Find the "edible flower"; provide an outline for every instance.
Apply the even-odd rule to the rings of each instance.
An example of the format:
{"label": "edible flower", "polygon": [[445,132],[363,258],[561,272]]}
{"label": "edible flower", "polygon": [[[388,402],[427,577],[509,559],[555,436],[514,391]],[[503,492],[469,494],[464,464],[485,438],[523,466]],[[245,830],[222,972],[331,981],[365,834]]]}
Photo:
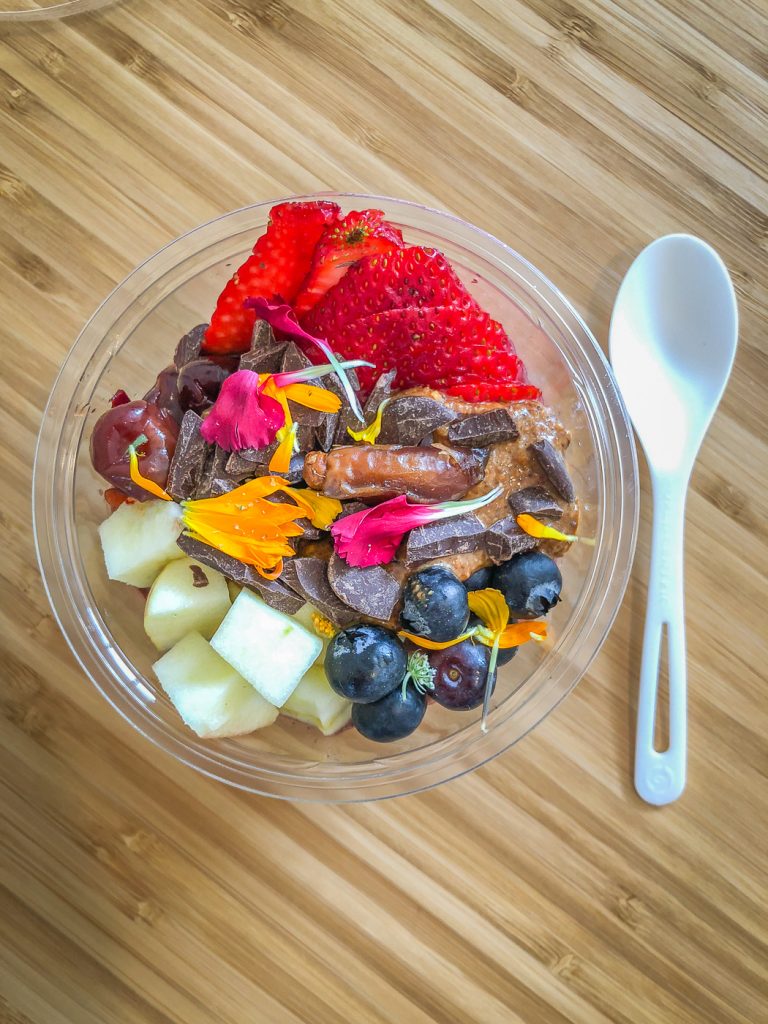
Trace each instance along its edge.
{"label": "edible flower", "polygon": [[538,539],[547,539],[569,543],[576,542],[584,543],[590,546],[595,546],[595,539],[566,534],[550,526],[543,523],[528,513],[523,513],[516,516],[516,522],[524,532]]}
{"label": "edible flower", "polygon": [[347,433],[356,441],[362,441],[367,444],[375,444],[381,431],[382,425],[382,416],[386,407],[389,403],[390,399],[384,399],[379,405],[375,417],[369,425],[360,430],[354,430],[350,427],[347,427]]}
{"label": "edible flower", "polygon": [[217,445],[228,452],[235,452],[247,448],[262,448],[268,446],[285,423],[284,411],[280,402],[265,392],[265,383],[259,374],[247,369],[240,369],[224,380],[220,392],[199,431],[206,442]]}
{"label": "edible flower", "polygon": [[481,623],[450,641],[438,643],[405,631],[400,631],[399,635],[417,645],[432,650],[444,649],[471,638],[491,648],[483,705],[481,727],[483,732],[487,732],[487,719],[493,679],[495,674],[499,650],[516,647],[530,640],[543,641],[547,634],[546,623],[529,621],[509,624],[509,609],[502,593],[493,587],[468,593],[469,609],[480,619]]}
{"label": "edible flower", "polygon": [[402,684],[402,694],[405,699],[408,682],[412,683],[419,694],[423,694],[428,690],[435,690],[434,679],[437,671],[429,664],[428,656],[421,651],[413,651],[409,657],[407,663],[407,669]]}
{"label": "edible flower", "polygon": [[427,505],[412,504],[402,495],[348,516],[332,525],[331,530],[336,553],[351,566],[364,567],[388,563],[392,560],[405,533],[419,526],[481,508],[496,499],[502,491],[501,485],[478,498]]}
{"label": "edible flower", "polygon": [[[265,448],[277,438],[279,445],[268,467],[274,472],[286,472],[293,454],[295,431],[288,401],[325,413],[336,413],[342,404],[339,397],[332,392],[312,385],[307,382],[335,372],[330,363],[298,370],[274,374],[259,374],[247,369],[238,370],[225,380],[218,396],[201,427],[201,436],[209,443],[215,443],[224,450],[231,452],[249,448]],[[344,362],[346,369],[365,364],[362,360]]]}
{"label": "edible flower", "polygon": [[[300,326],[292,309],[288,304],[275,304],[262,297],[254,297],[246,300],[243,304],[245,308],[253,309],[256,313],[257,318],[265,320],[272,327],[287,336],[315,346],[322,351],[338,376],[354,414],[361,423],[365,422],[357,397],[345,370],[345,364],[341,362],[325,340],[310,334]],[[372,363],[364,362],[356,365],[364,365],[372,367]]]}
{"label": "edible flower", "polygon": [[[318,528],[327,529],[341,510],[341,503],[311,491],[292,488],[280,477],[268,476],[250,481],[227,493],[213,498],[181,501],[181,518],[188,536],[209,545],[246,564],[254,566],[263,578],[274,579],[282,572],[283,558],[294,555],[294,551],[288,542],[290,538],[301,536],[303,529],[295,521],[306,517]],[[139,467],[137,449],[147,441],[142,434],[129,447],[130,477],[135,484],[162,500],[173,501],[172,497],[160,486],[142,475]],[[271,502],[265,499],[279,491],[285,492],[292,501],[284,503]]]}

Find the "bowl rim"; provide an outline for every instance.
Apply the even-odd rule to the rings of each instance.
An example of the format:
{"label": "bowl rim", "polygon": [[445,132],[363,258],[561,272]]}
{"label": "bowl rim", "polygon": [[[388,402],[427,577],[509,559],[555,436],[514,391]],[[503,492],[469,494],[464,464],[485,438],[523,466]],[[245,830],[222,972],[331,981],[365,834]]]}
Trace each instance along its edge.
{"label": "bowl rim", "polygon": [[[587,325],[569,301],[533,264],[492,234],[453,214],[409,200],[351,192],[326,191],[263,201],[223,213],[173,239],[135,267],[105,298],[82,328],[65,359],[51,389],[37,441],[33,473],[33,530],[39,567],[48,599],[60,629],[82,669],[113,707],[147,739],[204,774],[244,790],[283,799],[328,802],[372,800],[425,790],[483,765],[521,739],[566,697],[588,670],[613,624],[629,579],[636,541],[639,515],[637,455],[629,419],[608,362]],[[114,661],[121,662],[122,684],[143,685],[130,663],[114,643],[96,607],[79,612],[72,584],[56,559],[61,543],[77,546],[70,521],[63,525],[55,501],[58,484],[74,483],[74,460],[65,466],[60,458],[50,458],[51,447],[61,438],[87,364],[106,341],[107,333],[100,334],[101,321],[124,301],[123,312],[138,297],[132,293],[143,281],[148,288],[181,261],[167,261],[191,239],[217,238],[217,229],[284,202],[319,199],[352,200],[412,209],[468,234],[479,254],[502,263],[504,273],[519,278],[569,334],[603,402],[601,418],[588,400],[583,405],[595,440],[605,430],[603,441],[611,449],[619,479],[606,489],[606,479],[601,481],[601,497],[610,491],[621,506],[611,563],[602,565],[601,578],[608,581],[580,645],[590,649],[582,655],[579,673],[564,684],[561,678],[568,665],[550,679],[546,690],[534,691],[518,711],[528,706],[526,723],[511,737],[493,726],[481,737],[461,738],[467,729],[420,748],[367,764],[383,766],[383,770],[355,771],[360,764],[326,765],[324,773],[296,774],[255,768],[185,734],[183,740],[146,714],[138,722],[135,701],[119,688]],[[561,643],[573,629],[582,605],[575,606],[557,641]],[[109,664],[92,638],[95,629],[114,660]],[[436,757],[413,757],[437,744],[443,753]],[[607,516],[600,515],[600,536],[604,534]],[[598,461],[604,478],[605,452]],[[606,607],[609,582],[612,598]]]}

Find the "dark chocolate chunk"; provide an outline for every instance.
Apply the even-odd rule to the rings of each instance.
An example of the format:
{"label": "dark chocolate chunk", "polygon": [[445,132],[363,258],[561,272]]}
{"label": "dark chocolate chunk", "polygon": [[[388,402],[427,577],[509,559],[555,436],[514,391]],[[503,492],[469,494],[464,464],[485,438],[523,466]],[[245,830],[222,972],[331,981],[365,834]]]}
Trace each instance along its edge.
{"label": "dark chocolate chunk", "polygon": [[335,624],[341,627],[351,624],[359,617],[355,611],[339,599],[330,586],[328,579],[327,563],[326,559],[315,557],[294,557],[286,560],[280,579],[302,596]]}
{"label": "dark chocolate chunk", "polygon": [[250,352],[255,353],[266,351],[275,347],[277,343],[275,337],[272,327],[266,320],[256,319],[252,330]]}
{"label": "dark chocolate chunk", "polygon": [[536,546],[537,540],[523,531],[517,524],[513,514],[501,520],[489,527],[485,536],[485,543],[487,554],[496,565],[508,560],[514,555],[532,548]]}
{"label": "dark chocolate chunk", "polygon": [[388,621],[392,616],[401,594],[401,586],[395,578],[380,565],[365,567],[351,567],[334,552],[328,564],[328,577],[331,588],[342,601],[356,611],[371,618]]}
{"label": "dark chocolate chunk", "polygon": [[352,500],[350,501],[342,502],[342,510],[341,512],[334,521],[338,521],[348,516],[362,511],[368,508],[363,502]]}
{"label": "dark chocolate chunk", "polygon": [[258,474],[257,467],[253,462],[248,459],[244,458],[240,452],[234,452],[229,455],[225,468],[227,475],[234,480],[242,481]]}
{"label": "dark chocolate chunk", "polygon": [[216,444],[208,446],[208,455],[192,495],[193,499],[202,499],[217,496],[233,489],[236,484],[232,479],[228,477],[226,467],[230,454]]}
{"label": "dark chocolate chunk", "polygon": [[533,452],[543,471],[559,496],[568,502],[573,502],[575,498],[575,491],[562,455],[552,444],[549,440],[534,441],[528,448]]}
{"label": "dark chocolate chunk", "polygon": [[381,374],[375,383],[371,392],[363,407],[363,413],[367,423],[371,422],[375,416],[381,403],[391,395],[393,385],[397,372],[396,370],[391,370]]}
{"label": "dark chocolate chunk", "polygon": [[289,372],[302,369],[306,369],[312,365],[311,361],[293,341],[287,343],[283,356],[281,367],[281,372]]}
{"label": "dark chocolate chunk", "polygon": [[173,498],[178,501],[188,499],[194,495],[202,477],[209,455],[209,447],[200,434],[202,420],[195,412],[188,410],[182,418],[175,451],[170,466],[166,488]]}
{"label": "dark chocolate chunk", "polygon": [[471,415],[451,424],[448,428],[447,437],[449,443],[469,447],[483,447],[497,443],[514,440],[519,436],[517,428],[511,415],[506,409],[495,409],[485,412]]}
{"label": "dark chocolate chunk", "polygon": [[240,561],[206,544],[182,534],[177,543],[181,550],[194,559],[214,569],[235,582],[256,590],[267,604],[279,611],[289,614],[295,614],[305,604],[305,600],[279,580],[267,580],[260,576],[255,568]]}
{"label": "dark chocolate chunk", "polygon": [[280,371],[286,347],[286,343],[275,343],[271,347],[254,351],[245,352],[240,359],[239,368],[262,374],[267,373],[276,373]]}
{"label": "dark chocolate chunk", "polygon": [[447,555],[461,554],[476,551],[484,547],[486,527],[473,512],[417,527],[408,534],[405,557],[406,564],[412,564]]}
{"label": "dark chocolate chunk", "polygon": [[564,512],[545,487],[533,486],[511,493],[508,497],[508,501],[514,515],[526,514],[551,518],[560,518]]}
{"label": "dark chocolate chunk", "polygon": [[439,428],[455,419],[456,413],[440,402],[426,396],[411,395],[395,399],[386,406],[382,415],[382,426],[377,442],[381,444],[416,445]]}
{"label": "dark chocolate chunk", "polygon": [[174,354],[173,361],[178,370],[183,366],[199,357],[205,333],[209,325],[207,324],[199,324],[182,337],[178,343]]}
{"label": "dark chocolate chunk", "polygon": [[[336,416],[335,432],[332,443],[341,444],[348,444],[350,439],[346,428],[350,426],[354,429],[361,426],[350,405],[349,400],[337,374],[333,373],[328,375],[324,380],[326,387],[333,392],[341,399],[342,405]],[[350,369],[346,373],[353,390],[358,394],[360,389],[358,376],[354,369]],[[330,450],[330,444],[327,448],[323,445],[323,450]]]}
{"label": "dark chocolate chunk", "polygon": [[190,567],[193,579],[193,588],[203,588],[209,586],[209,580],[201,566],[193,564]]}

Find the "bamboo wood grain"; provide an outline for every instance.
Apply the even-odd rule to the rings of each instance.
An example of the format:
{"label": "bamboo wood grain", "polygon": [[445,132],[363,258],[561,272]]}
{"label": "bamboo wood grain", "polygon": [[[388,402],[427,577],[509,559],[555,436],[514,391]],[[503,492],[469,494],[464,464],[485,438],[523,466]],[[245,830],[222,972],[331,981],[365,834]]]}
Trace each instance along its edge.
{"label": "bamboo wood grain", "polygon": [[[0,754],[0,1023],[5,1024],[401,1024],[705,1024],[757,1024],[768,1019],[766,577],[768,571],[766,179],[768,11],[751,0],[583,0],[164,0],[124,0],[91,16],[0,29],[0,339],[2,347],[2,500]],[[654,236],[678,230],[701,234],[721,252],[736,281],[743,326],[733,378],[693,476],[686,535],[691,736],[689,786],[682,802],[660,811],[642,805],[631,790],[630,760],[649,534],[645,507],[636,568],[619,620],[593,668],[574,694],[527,740],[477,773],[433,792],[385,804],[344,808],[289,806],[250,797],[204,779],[148,745],[84,681],[54,623],[37,574],[30,525],[30,471],[40,415],[58,366],[84,319],[124,273],[171,238],[206,219],[250,201],[323,188],[396,194],[452,210],[501,236],[535,263],[573,300],[603,344],[617,284],[635,253]]]}

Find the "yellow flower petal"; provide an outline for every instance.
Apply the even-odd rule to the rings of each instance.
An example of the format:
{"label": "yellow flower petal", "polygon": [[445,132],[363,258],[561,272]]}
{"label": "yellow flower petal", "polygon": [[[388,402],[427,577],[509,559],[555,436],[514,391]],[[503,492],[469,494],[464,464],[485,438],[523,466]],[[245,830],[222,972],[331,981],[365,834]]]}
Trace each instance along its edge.
{"label": "yellow flower petal", "polygon": [[294,452],[294,445],[296,433],[296,424],[291,423],[290,426],[282,428],[278,433],[279,445],[271,457],[268,468],[272,473],[283,473],[287,472],[290,466],[290,459]]}
{"label": "yellow flower petal", "polygon": [[328,530],[330,526],[342,511],[342,503],[336,499],[330,498],[310,489],[298,489],[287,486],[283,488],[299,505],[303,505],[309,509],[307,516],[314,527],[324,530]]}
{"label": "yellow flower petal", "polygon": [[155,496],[163,500],[170,501],[174,500],[166,491],[153,481],[143,476],[138,467],[138,458],[136,450],[136,443],[129,448],[129,470],[131,480],[138,486]]}
{"label": "yellow flower petal", "polygon": [[341,408],[341,401],[339,397],[329,390],[304,383],[296,383],[287,385],[280,389],[288,399],[301,405],[314,410],[327,413],[335,413]]}
{"label": "yellow flower petal", "polygon": [[509,620],[509,609],[501,592],[493,587],[469,592],[468,599],[470,610],[480,618],[491,633],[495,635],[501,633],[505,628]]}
{"label": "yellow flower petal", "polygon": [[359,430],[354,430],[350,427],[347,427],[348,434],[356,441],[362,441],[368,444],[375,444],[381,430],[382,424],[382,415],[385,408],[389,402],[389,399],[385,399],[379,404],[376,415],[370,424]]}
{"label": "yellow flower petal", "polygon": [[446,649],[463,641],[473,636],[474,631],[470,630],[449,641],[441,642],[437,642],[402,630],[398,632],[399,636],[410,641],[418,646],[431,650],[441,650]]}
{"label": "yellow flower petal", "polygon": [[594,539],[565,534],[555,528],[543,523],[529,514],[524,513],[516,516],[516,522],[524,532],[538,539],[547,539],[570,543],[579,541],[594,547]]}

